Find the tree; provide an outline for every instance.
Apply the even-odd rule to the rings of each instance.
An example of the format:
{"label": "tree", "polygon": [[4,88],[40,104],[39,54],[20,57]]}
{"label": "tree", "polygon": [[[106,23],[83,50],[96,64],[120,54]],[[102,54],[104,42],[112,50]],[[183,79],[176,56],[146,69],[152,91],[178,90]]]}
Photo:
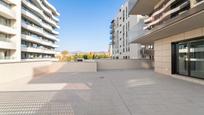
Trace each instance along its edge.
{"label": "tree", "polygon": [[85,60],[89,58],[88,57],[87,54],[84,54],[83,56],[83,60],[84,58]]}
{"label": "tree", "polygon": [[93,59],[93,53],[91,51],[87,56],[88,59]]}
{"label": "tree", "polygon": [[69,56],[69,52],[65,50],[66,51],[62,51],[61,53],[61,57],[60,61],[67,61],[67,59]]}

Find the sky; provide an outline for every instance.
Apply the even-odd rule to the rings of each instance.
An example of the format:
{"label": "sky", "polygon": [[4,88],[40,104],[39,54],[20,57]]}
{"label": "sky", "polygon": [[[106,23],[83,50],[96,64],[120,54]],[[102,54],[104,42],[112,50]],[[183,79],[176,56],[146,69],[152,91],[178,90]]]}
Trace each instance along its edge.
{"label": "sky", "polygon": [[60,51],[67,50],[71,52],[76,51],[83,51],[87,52],[92,51],[107,51],[108,49],[108,45],[110,42],[110,30],[109,26],[111,21],[117,13],[119,9],[124,2],[124,0],[47,0],[54,6],[55,6],[59,13],[61,14],[59,18],[60,20],[60,27],[59,31],[60,33],[59,37],[60,39],[59,46],[60,46],[58,50]]}

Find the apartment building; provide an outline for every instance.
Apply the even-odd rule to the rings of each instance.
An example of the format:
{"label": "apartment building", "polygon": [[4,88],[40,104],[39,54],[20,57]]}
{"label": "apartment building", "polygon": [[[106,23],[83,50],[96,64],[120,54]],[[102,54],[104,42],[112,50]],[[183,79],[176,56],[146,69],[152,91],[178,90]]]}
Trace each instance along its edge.
{"label": "apartment building", "polygon": [[0,0],[0,61],[6,62],[17,61],[25,61],[29,60],[33,61],[37,60],[51,60],[55,59],[56,49],[58,47],[57,43],[59,40],[58,36],[59,32],[56,30],[60,27],[58,25],[59,21],[58,16],[60,15],[57,11],[54,6],[53,6],[46,0]]}
{"label": "apartment building", "polygon": [[140,14],[150,17],[145,20],[146,25],[143,29],[147,31],[140,36],[135,36],[131,42],[134,42],[144,44],[154,44],[155,70],[157,72],[169,75],[175,74],[199,78],[204,78],[204,21],[204,0],[129,0],[129,15],[136,15]]}
{"label": "apartment building", "polygon": [[115,18],[112,20],[110,28],[111,28],[111,33],[110,31],[111,36],[112,50],[112,58],[115,59],[137,59],[141,58],[140,52],[141,48],[141,46],[140,44],[132,43],[128,42],[130,41],[128,40],[133,38],[130,38],[129,33],[130,29],[134,27],[136,25],[143,20],[144,20],[144,18],[143,16],[135,15],[129,15],[128,12],[128,2],[125,2],[125,4],[123,4],[119,10],[119,11]]}

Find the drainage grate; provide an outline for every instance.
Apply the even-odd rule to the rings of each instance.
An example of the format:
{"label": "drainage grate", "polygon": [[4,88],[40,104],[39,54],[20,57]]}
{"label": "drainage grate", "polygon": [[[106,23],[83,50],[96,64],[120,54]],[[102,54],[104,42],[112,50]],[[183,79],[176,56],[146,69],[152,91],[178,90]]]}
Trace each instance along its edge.
{"label": "drainage grate", "polygon": [[101,79],[102,79],[106,78],[103,76],[98,77]]}

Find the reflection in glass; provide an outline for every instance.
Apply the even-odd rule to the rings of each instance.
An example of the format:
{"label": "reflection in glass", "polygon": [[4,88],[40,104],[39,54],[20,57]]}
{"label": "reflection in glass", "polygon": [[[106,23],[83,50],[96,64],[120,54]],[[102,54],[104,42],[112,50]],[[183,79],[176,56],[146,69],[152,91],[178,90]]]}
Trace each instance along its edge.
{"label": "reflection in glass", "polygon": [[191,42],[190,49],[190,55],[191,67],[191,71],[190,69],[191,76],[200,77],[200,78],[204,78],[204,40],[202,41]]}
{"label": "reflection in glass", "polygon": [[188,54],[187,56],[188,50],[188,44],[187,43],[183,43],[181,44],[177,44],[176,48],[177,54],[176,53],[177,57],[177,65],[176,63],[177,67],[176,66],[177,69],[177,73],[180,74],[184,75],[188,75]]}

